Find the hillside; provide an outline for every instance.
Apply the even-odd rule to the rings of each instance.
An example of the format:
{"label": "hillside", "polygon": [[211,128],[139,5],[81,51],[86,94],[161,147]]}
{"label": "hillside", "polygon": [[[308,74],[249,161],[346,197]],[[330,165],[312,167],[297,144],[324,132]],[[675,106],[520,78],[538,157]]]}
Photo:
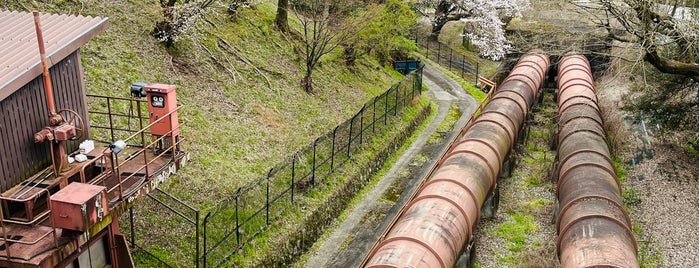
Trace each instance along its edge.
{"label": "hillside", "polygon": [[298,83],[302,79],[303,63],[295,51],[292,37],[281,35],[273,26],[276,1],[263,1],[250,9],[241,9],[234,20],[230,19],[222,4],[214,4],[197,23],[193,30],[171,49],[167,49],[149,34],[162,13],[159,1],[51,1],[47,3],[15,1],[0,1],[0,9],[24,11],[38,10],[42,12],[109,17],[109,28],[81,49],[81,53],[88,93],[113,96],[128,97],[128,87],[138,81],[166,83],[178,85],[178,102],[184,106],[180,113],[183,135],[187,140],[183,147],[193,156],[190,164],[164,186],[166,190],[203,210],[247,182],[259,178],[273,165],[354,114],[365,101],[387,89],[399,79],[399,75],[369,58],[360,58],[352,70],[347,69],[338,52],[325,57],[314,76],[316,93],[312,95],[305,93]]}

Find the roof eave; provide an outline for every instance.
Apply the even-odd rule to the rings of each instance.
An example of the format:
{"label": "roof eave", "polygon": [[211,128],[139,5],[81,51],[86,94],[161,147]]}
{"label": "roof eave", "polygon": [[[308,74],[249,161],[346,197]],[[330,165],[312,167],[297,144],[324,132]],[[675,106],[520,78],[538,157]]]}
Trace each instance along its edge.
{"label": "roof eave", "polygon": [[[108,18],[103,18],[97,23],[67,42],[62,46],[47,55],[47,61],[50,67],[59,62],[80,48],[97,35],[105,30],[108,26]],[[0,101],[1,101],[8,97],[38,76],[42,74],[43,68],[41,65],[41,61],[39,60],[22,72],[4,84],[0,86]],[[35,53],[39,54],[38,49]]]}

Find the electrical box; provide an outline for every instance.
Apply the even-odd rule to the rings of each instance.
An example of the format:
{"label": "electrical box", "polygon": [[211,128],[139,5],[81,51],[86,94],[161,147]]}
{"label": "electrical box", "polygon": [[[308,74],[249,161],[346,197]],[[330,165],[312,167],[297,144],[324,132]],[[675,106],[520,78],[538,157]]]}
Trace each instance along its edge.
{"label": "electrical box", "polygon": [[56,227],[72,230],[84,232],[90,227],[99,222],[108,214],[109,203],[107,201],[106,188],[102,186],[74,182],[65,187],[50,197],[51,207],[51,216]]}
{"label": "electrical box", "polygon": [[[175,109],[177,108],[176,91],[176,85],[156,84],[158,83],[144,86],[144,90],[147,94],[150,122],[152,123],[161,118],[165,117],[170,117],[161,120],[151,127],[151,134],[158,136],[179,136],[178,115]],[[173,111],[175,111],[169,116],[167,115]]]}

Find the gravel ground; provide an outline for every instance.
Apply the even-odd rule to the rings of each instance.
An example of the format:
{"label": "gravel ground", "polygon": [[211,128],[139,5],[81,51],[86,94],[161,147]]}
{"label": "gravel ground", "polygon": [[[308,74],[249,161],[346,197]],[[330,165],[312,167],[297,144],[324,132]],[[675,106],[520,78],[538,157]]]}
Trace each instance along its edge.
{"label": "gravel ground", "polygon": [[[553,127],[555,106],[550,94],[546,94],[545,102],[535,109],[533,120],[529,124],[529,138],[515,150],[518,162],[511,177],[500,180],[500,206],[493,218],[481,220],[480,226],[476,231],[476,240],[475,263],[476,267],[560,267],[556,253],[556,229],[552,223],[555,200],[555,189],[548,176],[556,153],[550,150],[550,134]],[[518,238],[524,236],[524,241]]]}
{"label": "gravel ground", "polygon": [[616,139],[622,144],[620,153],[628,173],[626,181],[623,185],[631,220],[634,226],[639,247],[639,262],[646,267],[699,267],[699,234],[696,230],[699,225],[699,195],[698,172],[699,162],[696,156],[690,156],[681,148],[672,144],[671,139],[657,135],[657,127],[648,126],[621,110],[623,106],[622,96],[630,92],[631,83],[628,79],[628,71],[620,68],[599,80],[597,85],[602,108],[610,113],[606,124],[614,124]]}

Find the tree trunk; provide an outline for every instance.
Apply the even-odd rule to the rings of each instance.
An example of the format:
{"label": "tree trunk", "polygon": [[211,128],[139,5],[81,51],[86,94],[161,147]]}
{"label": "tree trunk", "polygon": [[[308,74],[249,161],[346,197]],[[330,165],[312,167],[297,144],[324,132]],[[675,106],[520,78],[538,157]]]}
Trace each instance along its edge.
{"label": "tree trunk", "polygon": [[306,93],[311,94],[315,93],[314,92],[313,86],[312,83],[312,69],[308,68],[304,77],[301,82],[302,86],[306,92]]}
{"label": "tree trunk", "polygon": [[442,29],[447,22],[450,21],[449,14],[453,11],[452,4],[448,1],[440,1],[435,10],[435,17],[434,17],[430,36],[430,40],[434,41],[438,41],[439,34],[440,34]]}
{"label": "tree trunk", "polygon": [[284,33],[288,33],[289,29],[288,20],[288,15],[289,1],[287,0],[278,0],[278,6],[276,15],[275,19],[275,23],[279,30]]}
{"label": "tree trunk", "polygon": [[431,30],[430,36],[429,37],[431,41],[437,41],[442,29],[446,23],[448,21],[435,21]]}
{"label": "tree trunk", "polygon": [[346,66],[350,67],[355,66],[355,62],[357,58],[357,53],[355,48],[353,44],[344,44],[346,45],[342,45],[344,52],[344,58]]}

